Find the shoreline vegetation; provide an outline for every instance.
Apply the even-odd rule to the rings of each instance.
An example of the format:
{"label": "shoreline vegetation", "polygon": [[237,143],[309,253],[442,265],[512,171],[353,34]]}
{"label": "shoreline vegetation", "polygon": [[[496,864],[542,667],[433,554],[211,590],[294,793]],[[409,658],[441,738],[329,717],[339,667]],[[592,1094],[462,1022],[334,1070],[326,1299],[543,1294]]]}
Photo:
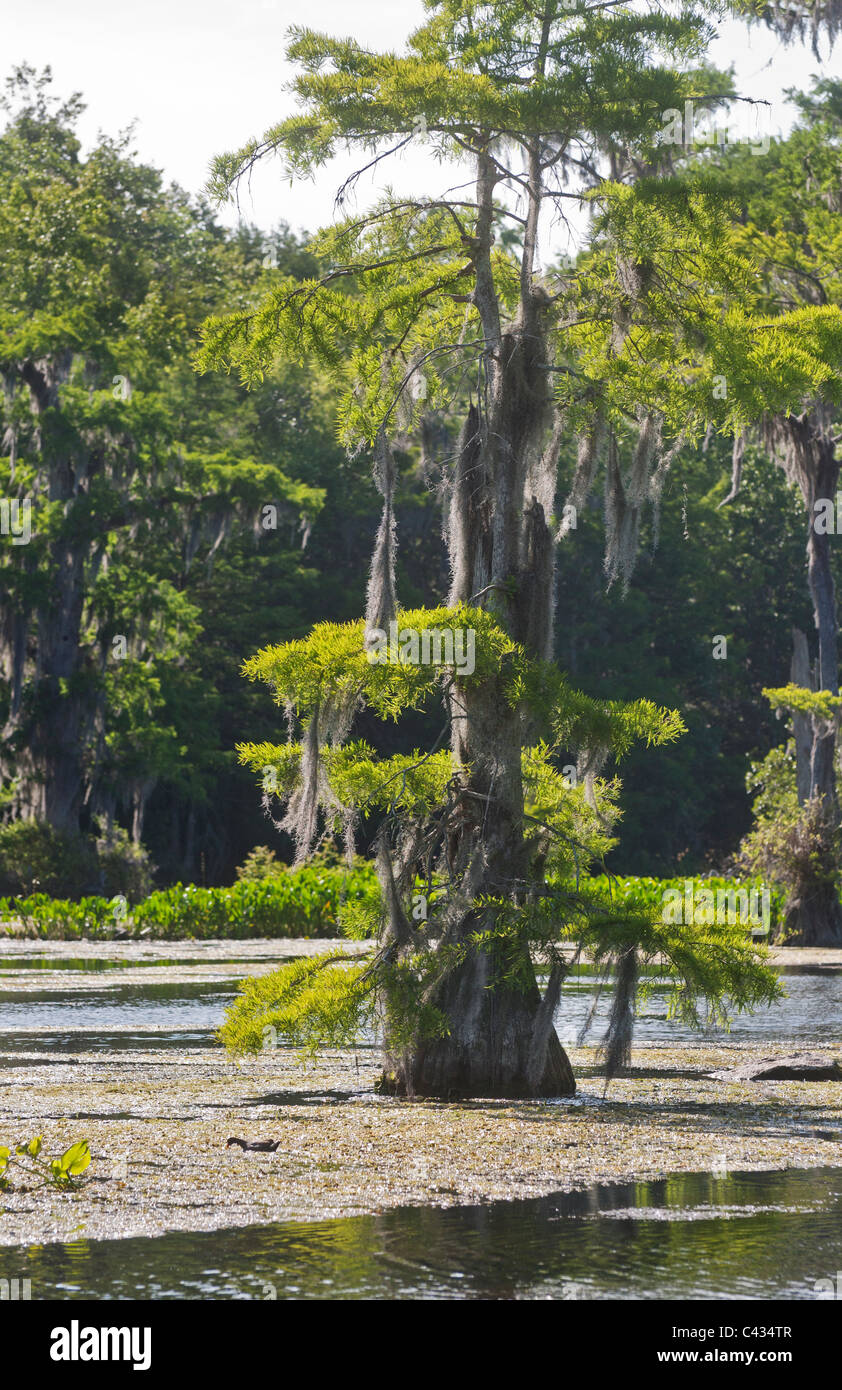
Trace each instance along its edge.
{"label": "shoreline vegetation", "polygon": [[[47,940],[178,939],[319,938],[341,936],[340,913],[344,904],[371,902],[379,892],[373,863],[363,860],[350,869],[337,866],[292,868],[260,880],[241,880],[228,887],[207,888],[179,884],[151,893],[133,906],[123,897],[84,896],[77,900],[52,897],[45,893],[0,897],[0,940],[8,936]],[[746,930],[759,939],[781,942],[784,893],[756,879],[694,876],[681,878],[626,877],[602,874],[587,879],[588,888],[609,897],[614,907],[625,906],[632,910],[661,908],[665,920],[675,920],[676,909],[687,922],[745,921]]]}

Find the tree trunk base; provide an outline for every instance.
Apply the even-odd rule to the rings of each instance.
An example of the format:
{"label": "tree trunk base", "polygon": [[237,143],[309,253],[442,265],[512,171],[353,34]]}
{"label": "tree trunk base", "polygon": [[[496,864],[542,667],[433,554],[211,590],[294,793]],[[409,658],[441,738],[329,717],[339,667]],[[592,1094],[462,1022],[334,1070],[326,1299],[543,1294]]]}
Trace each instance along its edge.
{"label": "tree trunk base", "polygon": [[783,929],[781,937],[782,944],[796,946],[829,947],[842,945],[842,907],[839,902],[835,885],[823,883],[808,892],[802,891],[799,896],[791,899],[786,904]]}
{"label": "tree trunk base", "polygon": [[397,1057],[387,1050],[384,1071],[376,1089],[382,1094],[443,1099],[567,1097],[575,1094],[576,1084],[570,1061],[543,1009],[537,984],[526,991],[491,982],[488,954],[475,953],[444,983],[436,1004],[448,1020],[449,1031],[445,1036],[419,1041],[411,1050]]}
{"label": "tree trunk base", "polygon": [[555,1048],[547,1049],[557,1055],[548,1057],[546,1071],[536,1086],[523,1076],[513,1072],[504,1078],[494,1074],[486,1080],[471,1066],[448,1065],[438,1077],[422,1073],[412,1065],[386,1066],[375,1084],[377,1094],[411,1099],[422,1098],[456,1101],[484,1098],[492,1099],[555,1098],[568,1097],[576,1094],[576,1081],[569,1058],[556,1035]]}

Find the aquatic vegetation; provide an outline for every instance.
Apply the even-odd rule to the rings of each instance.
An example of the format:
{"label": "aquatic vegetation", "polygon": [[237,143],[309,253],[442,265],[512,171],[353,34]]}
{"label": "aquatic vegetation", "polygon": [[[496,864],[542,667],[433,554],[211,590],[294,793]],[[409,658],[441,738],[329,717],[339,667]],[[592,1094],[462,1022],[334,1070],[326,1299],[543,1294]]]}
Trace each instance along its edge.
{"label": "aquatic vegetation", "polygon": [[351,870],[334,867],[306,867],[260,880],[241,880],[227,888],[205,888],[181,884],[153,893],[127,913],[125,899],[86,897],[77,902],[54,899],[45,894],[0,899],[0,923],[19,923],[16,934],[47,939],[111,938],[119,931],[131,936],[173,939],[283,937],[305,938],[335,936],[340,908],[362,904],[375,887],[374,865],[364,864]]}
{"label": "aquatic vegetation", "polygon": [[0,1146],[0,1190],[8,1190],[11,1184],[9,1172],[12,1165],[22,1168],[28,1177],[34,1175],[42,1180],[42,1185],[50,1185],[61,1188],[73,1187],[75,1181],[89,1166],[91,1159],[88,1140],[76,1142],[57,1157],[50,1159],[43,1155],[43,1138],[39,1135],[30,1140],[17,1144],[14,1151],[4,1146]]}

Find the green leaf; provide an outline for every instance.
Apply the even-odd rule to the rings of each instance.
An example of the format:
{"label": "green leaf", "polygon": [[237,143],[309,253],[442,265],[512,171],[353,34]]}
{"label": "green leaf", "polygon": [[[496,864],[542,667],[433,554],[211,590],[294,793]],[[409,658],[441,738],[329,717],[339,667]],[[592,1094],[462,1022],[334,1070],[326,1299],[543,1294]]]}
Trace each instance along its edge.
{"label": "green leaf", "polygon": [[88,1166],[91,1160],[88,1141],[81,1141],[64,1152],[58,1161],[62,1172],[72,1176],[76,1176],[82,1173]]}

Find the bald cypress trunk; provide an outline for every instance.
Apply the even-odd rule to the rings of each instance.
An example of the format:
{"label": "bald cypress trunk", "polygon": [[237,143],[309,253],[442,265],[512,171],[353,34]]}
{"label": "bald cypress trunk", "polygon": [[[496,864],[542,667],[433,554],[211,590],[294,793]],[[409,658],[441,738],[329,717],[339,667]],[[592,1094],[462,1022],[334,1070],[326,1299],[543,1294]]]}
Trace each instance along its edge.
{"label": "bald cypress trunk", "polygon": [[83,594],[79,574],[83,557],[66,552],[57,568],[59,577],[50,607],[40,610],[34,618],[37,637],[37,670],[32,673],[20,702],[12,709],[2,736],[7,751],[5,772],[16,777],[15,810],[18,817],[42,819],[62,831],[78,831],[85,790],[85,751],[91,727],[91,690],[81,688],[84,681],[80,643],[80,622]]}
{"label": "bald cypress trunk", "polygon": [[[811,946],[838,945],[842,940],[842,908],[839,901],[839,807],[836,783],[837,718],[826,719],[813,715],[810,721],[809,785],[806,808],[812,852],[800,858],[801,869],[788,894],[784,917],[784,932],[790,943]],[[840,467],[830,433],[806,415],[788,423],[797,440],[798,457],[802,464],[800,480],[809,516],[807,551],[809,585],[818,639],[818,659],[815,685],[818,690],[839,695],[838,620],[829,546],[840,539],[817,521],[827,503],[835,514]],[[838,534],[840,517],[835,518]]]}
{"label": "bald cypress trunk", "polygon": [[[495,950],[468,944],[473,934],[494,927],[495,908],[476,905],[488,896],[523,902],[530,885],[530,865],[525,833],[521,756],[526,734],[521,713],[510,708],[505,695],[505,670],[491,680],[453,685],[449,699],[455,764],[467,767],[450,821],[448,851],[451,869],[471,904],[457,924],[449,929],[448,940],[468,947],[463,962],[434,986],[430,1000],[446,1018],[449,1032],[395,1057],[387,1046],[385,1077],[387,1088],[411,1096],[562,1096],[575,1092],[574,1074],[552,1024],[561,984],[561,972],[553,972],[542,998],[525,943],[518,961]],[[494,174],[490,160],[480,153],[476,199],[479,203],[476,301],[488,349],[488,389],[465,420],[451,492],[448,539],[453,578],[449,602],[487,607],[510,636],[535,656],[546,657],[551,649],[553,606],[553,540],[545,513],[554,493],[556,457],[547,451],[551,413],[540,297],[533,293],[531,270],[540,199],[537,184],[525,250],[519,314],[510,332],[502,333],[489,262]],[[509,983],[513,969],[518,970],[518,984]]]}
{"label": "bald cypress trunk", "polygon": [[[412,1051],[400,1057],[387,1056],[386,1071],[397,1093],[448,1098],[474,1096],[562,1096],[576,1091],[572,1068],[554,1030],[553,1019],[562,980],[558,971],[551,976],[542,999],[525,944],[518,962],[507,952],[469,946],[464,962],[436,985],[430,1000],[446,1016],[449,1031],[444,1037],[420,1041]],[[455,696],[454,741],[459,762],[470,760],[471,770],[457,801],[449,850],[454,869],[464,868],[474,898],[484,895],[522,899],[530,870],[524,836],[521,772],[521,737],[518,718],[506,705],[499,682],[478,691],[459,691]],[[466,943],[471,935],[494,927],[494,909],[470,907],[447,940]],[[519,965],[523,980],[514,986],[502,978]]]}
{"label": "bald cypress trunk", "polygon": [[[65,522],[40,558],[50,582],[37,585],[27,546],[20,547],[17,563],[31,571],[33,600],[6,619],[0,632],[0,664],[10,687],[10,704],[2,737],[0,770],[5,778],[15,778],[14,815],[23,818],[38,818],[63,831],[78,831],[90,767],[86,768],[87,745],[101,705],[101,696],[85,667],[81,635],[87,575],[85,570],[93,545],[83,529],[74,524],[73,508],[86,467],[68,458],[59,398],[60,387],[69,373],[70,353],[55,360],[26,361],[19,373],[29,392],[33,422],[33,438],[43,460],[50,502],[65,504]],[[38,526],[37,499],[31,517],[34,531]]]}
{"label": "bald cypress trunk", "polygon": [[[799,805],[804,805],[810,795],[813,734],[812,718],[807,714],[795,713],[793,717],[793,726],[796,762],[796,788]],[[806,690],[815,690],[813,673],[811,667],[806,633],[793,628],[793,654],[790,671],[790,681]]]}

